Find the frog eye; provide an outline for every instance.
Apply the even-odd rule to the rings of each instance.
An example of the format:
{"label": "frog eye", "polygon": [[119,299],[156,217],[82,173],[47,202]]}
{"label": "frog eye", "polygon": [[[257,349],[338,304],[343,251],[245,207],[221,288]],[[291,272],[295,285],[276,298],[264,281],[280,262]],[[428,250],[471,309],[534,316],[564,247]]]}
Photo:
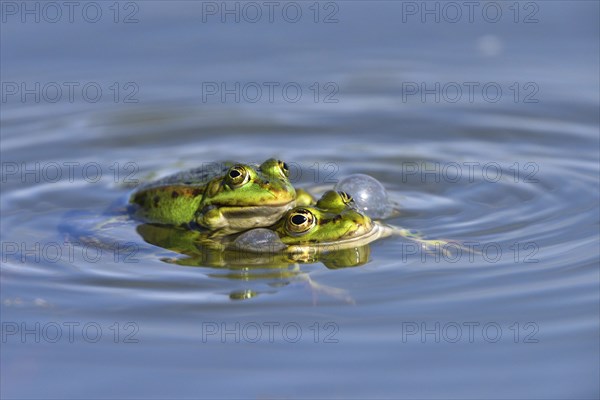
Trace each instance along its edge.
{"label": "frog eye", "polygon": [[289,168],[288,164],[280,160],[279,159],[278,164],[279,166],[283,172],[286,177],[289,177]]}
{"label": "frog eye", "polygon": [[351,195],[343,191],[340,191],[338,192],[344,203],[344,204],[348,204],[353,202],[354,201]]}
{"label": "frog eye", "polygon": [[250,175],[246,168],[240,165],[236,165],[236,166],[231,167],[227,174],[227,181],[230,187],[237,188],[242,186],[249,181]]}
{"label": "frog eye", "polygon": [[316,219],[313,213],[305,209],[299,209],[289,213],[286,223],[287,230],[291,233],[304,233],[308,231],[316,225]]}

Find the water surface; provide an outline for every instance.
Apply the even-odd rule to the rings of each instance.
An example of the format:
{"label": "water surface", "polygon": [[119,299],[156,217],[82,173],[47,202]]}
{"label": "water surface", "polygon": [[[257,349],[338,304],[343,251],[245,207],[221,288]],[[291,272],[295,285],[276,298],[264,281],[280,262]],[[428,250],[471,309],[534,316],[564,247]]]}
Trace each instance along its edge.
{"label": "water surface", "polygon": [[[115,24],[110,18],[93,23],[24,23],[10,19],[2,25],[2,82],[25,82],[96,82],[105,90],[102,100],[93,104],[80,96],[55,102],[11,95],[2,104],[2,358],[1,393],[4,398],[108,398],[112,397],[293,398],[598,398],[599,228],[598,3],[587,2],[536,2],[538,23],[514,23],[507,3],[502,3],[506,18],[495,24],[484,20],[430,23],[410,18],[403,24],[401,3],[338,2],[337,23],[292,22],[222,23],[214,18],[203,24],[201,3],[138,2],[137,24]],[[366,173],[382,181],[401,213],[387,222],[424,233],[428,237],[460,241],[480,251],[451,257],[423,252],[400,236],[371,243],[364,264],[340,269],[318,263],[273,267],[213,266],[144,242],[135,220],[115,225],[98,238],[122,245],[104,250],[74,235],[111,216],[102,213],[125,204],[134,183],[215,160],[261,161],[274,155],[298,166],[297,185],[321,189],[352,173]],[[207,83],[299,84],[304,93],[297,103],[277,92],[274,101],[204,97]],[[133,93],[124,84],[135,83],[137,103],[115,101],[110,86],[118,81],[122,96]],[[478,88],[471,102],[464,82],[494,85],[485,96]],[[423,95],[421,85],[430,90],[437,83],[447,91]],[[490,97],[495,86],[503,90],[497,102]],[[457,102],[456,84],[464,91]],[[321,90],[315,100],[314,82]]]}

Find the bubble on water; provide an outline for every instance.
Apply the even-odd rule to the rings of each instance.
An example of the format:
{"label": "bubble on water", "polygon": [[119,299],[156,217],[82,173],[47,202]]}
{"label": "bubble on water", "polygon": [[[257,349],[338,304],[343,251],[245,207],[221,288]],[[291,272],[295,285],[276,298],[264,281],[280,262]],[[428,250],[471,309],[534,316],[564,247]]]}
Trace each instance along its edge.
{"label": "bubble on water", "polygon": [[340,191],[344,191],[353,197],[357,209],[371,218],[378,219],[384,218],[390,215],[392,211],[391,205],[388,199],[387,193],[384,187],[377,179],[365,174],[353,174],[339,181],[335,186],[335,190]]}
{"label": "bubble on water", "polygon": [[237,237],[233,243],[234,247],[241,250],[257,252],[274,252],[282,250],[287,246],[283,243],[282,243],[278,235],[274,231],[263,228],[256,228],[243,233],[238,237]]}
{"label": "bubble on water", "polygon": [[500,38],[494,35],[484,35],[478,39],[477,44],[479,51],[484,55],[489,57],[493,57],[497,56],[501,54],[503,50],[503,44]]}

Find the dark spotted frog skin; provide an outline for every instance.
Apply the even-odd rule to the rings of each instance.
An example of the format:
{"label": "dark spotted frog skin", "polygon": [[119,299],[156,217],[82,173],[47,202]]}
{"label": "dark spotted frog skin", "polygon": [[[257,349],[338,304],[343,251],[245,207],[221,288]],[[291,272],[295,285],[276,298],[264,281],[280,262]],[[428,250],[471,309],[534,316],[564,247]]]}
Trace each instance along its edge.
{"label": "dark spotted frog skin", "polygon": [[172,225],[198,226],[213,231],[218,231],[224,234],[234,233],[252,228],[269,226],[277,222],[284,213],[296,205],[297,193],[289,180],[288,166],[280,160],[268,159],[259,166],[237,163],[224,163],[211,168],[203,167],[169,176],[141,187],[131,197],[130,202],[138,206],[137,215],[150,222]]}

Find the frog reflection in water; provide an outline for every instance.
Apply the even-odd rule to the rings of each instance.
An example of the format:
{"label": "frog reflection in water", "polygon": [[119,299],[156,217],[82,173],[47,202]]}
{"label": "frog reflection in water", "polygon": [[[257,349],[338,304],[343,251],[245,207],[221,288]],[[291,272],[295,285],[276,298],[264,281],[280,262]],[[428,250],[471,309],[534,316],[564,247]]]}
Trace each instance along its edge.
{"label": "frog reflection in water", "polygon": [[[281,251],[273,252],[258,252],[230,247],[223,248],[210,239],[205,232],[185,230],[181,228],[148,224],[142,224],[137,227],[137,231],[146,242],[178,253],[186,257],[163,257],[162,261],[182,266],[197,267],[209,267],[214,268],[214,272],[208,274],[212,277],[246,281],[268,281],[270,286],[283,286],[293,282],[306,282],[312,290],[314,294],[323,293],[348,302],[353,302],[345,290],[325,286],[313,281],[308,274],[300,268],[300,264],[306,264],[320,262],[330,269],[335,269],[359,266],[368,263],[370,252],[369,244],[335,251],[307,254]],[[231,293],[232,298],[241,299],[251,297],[259,293],[251,289]]]}

